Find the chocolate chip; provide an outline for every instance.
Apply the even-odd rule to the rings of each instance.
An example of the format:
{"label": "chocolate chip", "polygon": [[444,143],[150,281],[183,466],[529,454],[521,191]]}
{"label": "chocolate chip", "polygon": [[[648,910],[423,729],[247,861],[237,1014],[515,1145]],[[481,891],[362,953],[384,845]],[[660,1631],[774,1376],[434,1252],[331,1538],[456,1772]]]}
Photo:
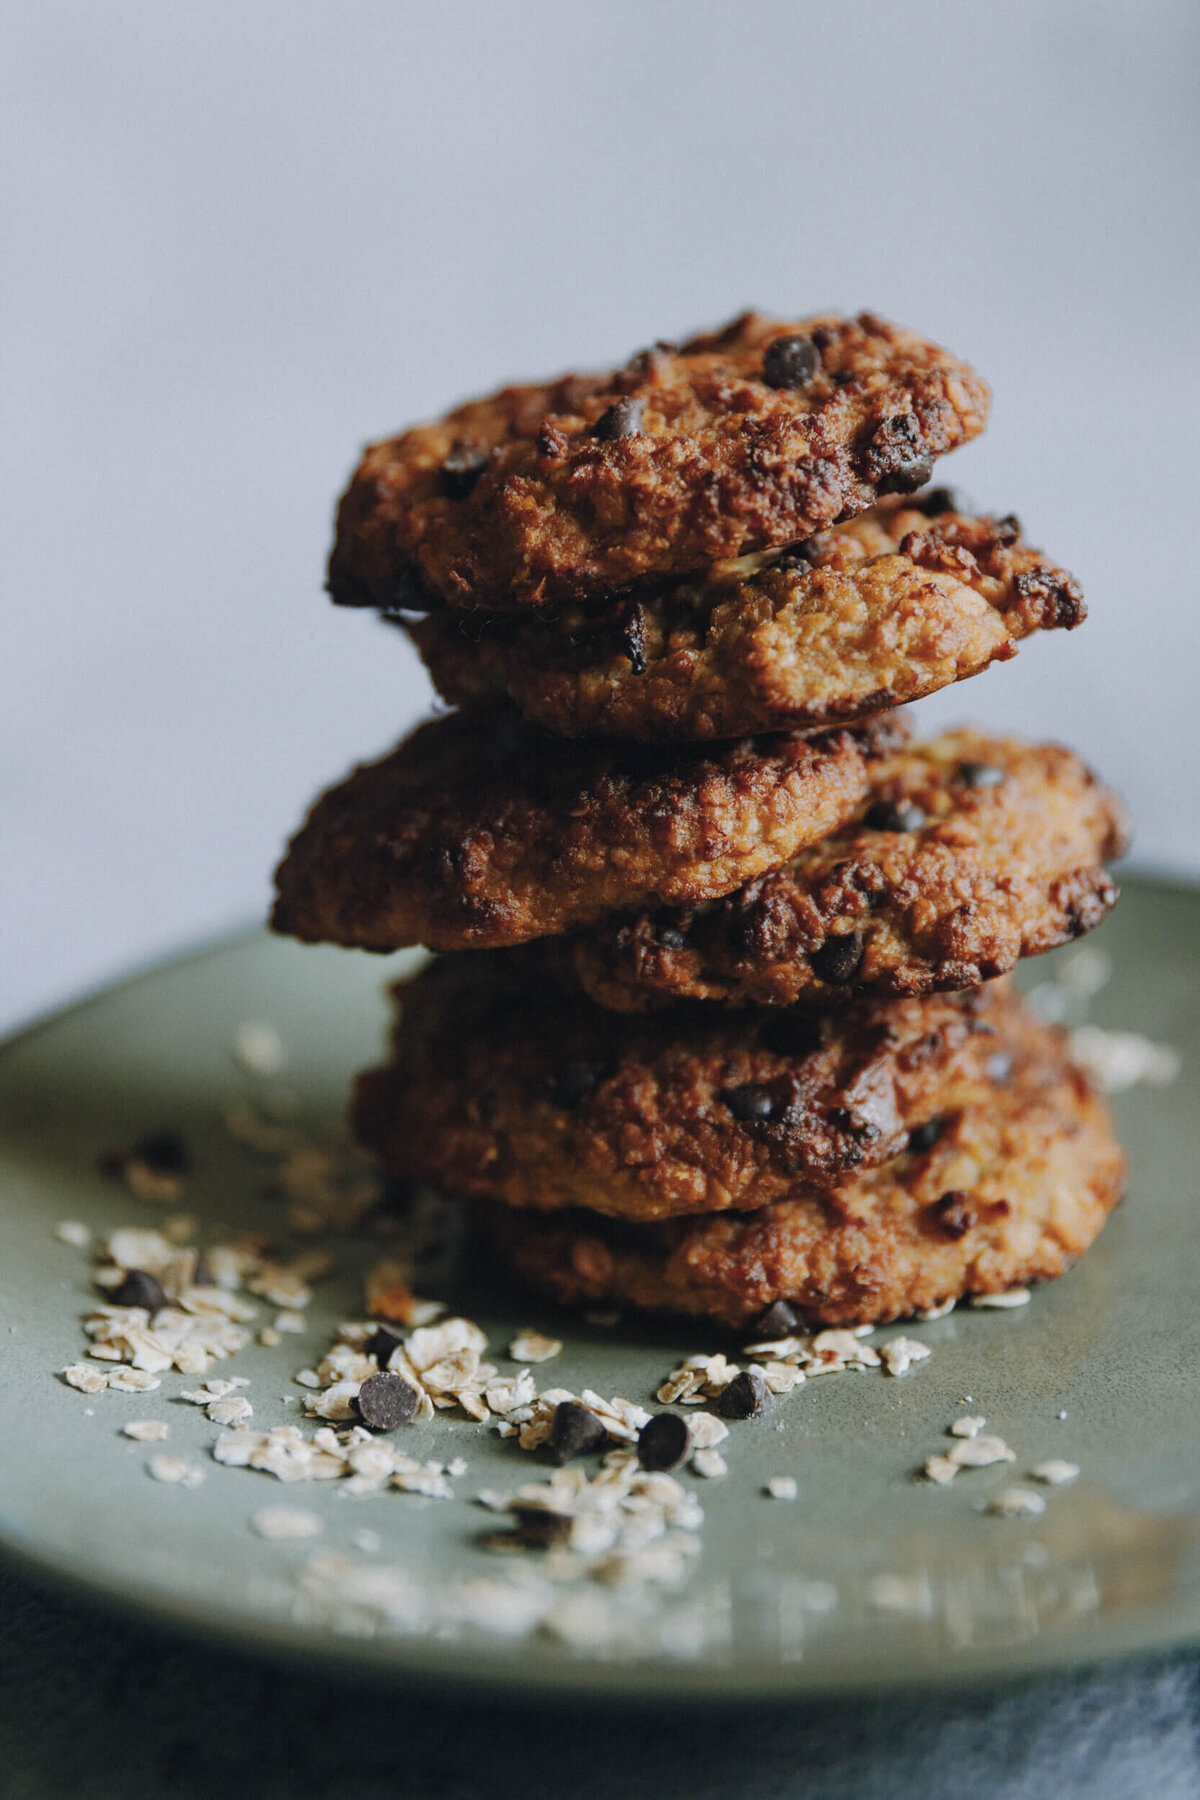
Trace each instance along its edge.
{"label": "chocolate chip", "polygon": [[1006,778],[1006,773],[1003,769],[974,760],[969,760],[959,763],[957,771],[957,777],[960,783],[970,788],[979,790],[991,788],[1000,785]]}
{"label": "chocolate chip", "polygon": [[939,486],[930,489],[913,500],[912,507],[928,517],[932,517],[945,513],[964,513],[970,510],[969,504],[959,491],[949,486]]}
{"label": "chocolate chip", "polygon": [[555,1408],[552,1423],[552,1446],[555,1459],[561,1466],[576,1457],[593,1454],[602,1448],[607,1438],[606,1430],[597,1415],[576,1401],[562,1401]]}
{"label": "chocolate chip", "polygon": [[360,1420],[371,1429],[389,1431],[411,1422],[418,1408],[420,1397],[417,1389],[398,1375],[391,1372],[382,1372],[369,1376],[362,1384],[354,1403]]}
{"label": "chocolate chip", "polygon": [[391,1175],[384,1178],[381,1184],[379,1203],[382,1210],[390,1214],[402,1215],[410,1210],[416,1199],[418,1191],[418,1184],[410,1178]]}
{"label": "chocolate chip", "polygon": [[931,1209],[936,1216],[939,1226],[952,1239],[959,1239],[969,1231],[974,1221],[970,1194],[960,1190],[951,1190],[942,1196]]}
{"label": "chocolate chip", "polygon": [[752,1083],[721,1090],[719,1097],[737,1122],[747,1122],[770,1119],[776,1110],[776,1101],[769,1089],[761,1084]]}
{"label": "chocolate chip", "polygon": [[154,1275],[142,1269],[130,1269],[125,1275],[120,1285],[109,1293],[110,1301],[118,1306],[143,1308],[153,1315],[166,1305],[166,1296],[162,1285]]}
{"label": "chocolate chip", "polygon": [[546,1508],[517,1502],[511,1508],[522,1538],[527,1544],[537,1546],[549,1546],[565,1544],[569,1540],[573,1525],[572,1515],[552,1511]]}
{"label": "chocolate chip", "polygon": [[644,675],[647,669],[646,651],[646,611],[640,603],[634,603],[624,614],[621,629],[621,641],[623,654],[629,659],[634,675]]}
{"label": "chocolate chip", "polygon": [[813,971],[821,981],[834,986],[847,985],[853,981],[862,963],[865,944],[862,932],[851,932],[827,938],[819,948],[809,953],[809,960]]}
{"label": "chocolate chip", "polygon": [[604,1071],[600,1065],[581,1059],[568,1059],[561,1063],[551,1076],[551,1094],[555,1103],[566,1108],[576,1106],[592,1094],[603,1079]]}
{"label": "chocolate chip", "polygon": [[902,494],[912,493],[925,486],[930,480],[933,469],[932,460],[925,455],[898,464],[877,482],[877,491],[881,494],[895,493]]}
{"label": "chocolate chip", "polygon": [[908,800],[878,800],[870,806],[865,816],[865,824],[872,829],[891,832],[910,832],[919,830],[926,824],[926,815],[922,808]]}
{"label": "chocolate chip", "polygon": [[634,397],[624,397],[611,405],[601,414],[591,429],[590,436],[598,441],[613,441],[626,437],[640,435],[642,429],[643,401]]}
{"label": "chocolate chip", "polygon": [[747,1335],[755,1340],[770,1341],[789,1336],[801,1326],[801,1316],[791,1304],[783,1300],[777,1300],[758,1317]]}
{"label": "chocolate chip", "polygon": [[822,1040],[821,1028],[818,1020],[802,1009],[791,1007],[767,1016],[760,1034],[760,1040],[765,1048],[778,1055],[790,1057],[808,1056],[820,1049]]}
{"label": "chocolate chip", "polygon": [[139,1161],[158,1174],[182,1174],[189,1168],[190,1158],[185,1141],[178,1132],[170,1129],[163,1129],[149,1133],[135,1144],[130,1154],[131,1160]]}
{"label": "chocolate chip", "polygon": [[381,1370],[385,1370],[393,1352],[404,1344],[404,1335],[398,1328],[385,1323],[380,1323],[364,1346],[366,1355],[374,1359]]}
{"label": "chocolate chip", "polygon": [[652,1416],[639,1432],[637,1443],[638,1462],[643,1469],[654,1471],[666,1471],[678,1466],[688,1454],[691,1434],[687,1420],[678,1414],[664,1412]]}
{"label": "chocolate chip", "polygon": [[1012,1072],[1012,1056],[1002,1052],[992,1055],[988,1060],[986,1066],[987,1077],[994,1083],[1003,1084],[1009,1080]]}
{"label": "chocolate chip", "polygon": [[798,547],[784,552],[777,560],[774,566],[778,571],[801,575],[811,572],[814,564]]}
{"label": "chocolate chip", "polygon": [[462,499],[470,494],[487,465],[488,459],[487,452],[467,446],[457,446],[448,453],[438,472],[438,491],[442,496],[453,499]]}
{"label": "chocolate chip", "polygon": [[675,950],[686,949],[688,940],[685,932],[673,926],[666,926],[659,931],[659,941],[664,948]]}
{"label": "chocolate chip", "polygon": [[784,335],[774,340],[766,349],[763,360],[763,381],[774,389],[800,389],[810,384],[820,365],[820,353],[812,338],[801,335]]}
{"label": "chocolate chip", "polygon": [[725,1419],[744,1420],[763,1417],[773,1409],[774,1399],[762,1375],[753,1371],[743,1371],[724,1388],[717,1403],[717,1410]]}
{"label": "chocolate chip", "polygon": [[907,1147],[911,1153],[918,1154],[928,1151],[940,1140],[950,1122],[947,1116],[933,1118],[910,1130]]}
{"label": "chocolate chip", "polygon": [[216,1279],[210,1266],[203,1257],[199,1257],[193,1270],[190,1285],[198,1287],[203,1286],[212,1287],[217,1285]]}

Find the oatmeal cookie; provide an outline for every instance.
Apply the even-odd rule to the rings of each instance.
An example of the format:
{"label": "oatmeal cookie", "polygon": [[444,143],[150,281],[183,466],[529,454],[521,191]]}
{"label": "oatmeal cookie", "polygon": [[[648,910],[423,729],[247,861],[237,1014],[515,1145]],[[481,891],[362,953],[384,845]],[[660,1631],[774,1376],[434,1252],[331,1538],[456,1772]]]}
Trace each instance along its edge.
{"label": "oatmeal cookie", "polygon": [[785,864],[715,902],[610,919],[548,951],[601,1005],[634,1012],[685,998],[743,1005],[823,1004],[863,993],[909,995],[966,987],[1009,971],[1021,957],[1042,953],[1094,928],[1116,902],[1119,891],[1102,865],[1126,849],[1125,814],[1120,802],[1072,752],[960,729],[875,763],[870,797],[857,818]]}
{"label": "oatmeal cookie", "polygon": [[944,488],[915,501],[888,501],[787,551],[770,551],[711,567],[702,578],[614,598],[605,606],[546,607],[519,615],[474,613],[448,607],[420,617],[402,617],[444,699],[457,706],[508,693],[526,718],[564,736],[703,741],[777,729],[828,725],[926,695],[1016,654],[1017,641],[1038,629],[1074,628],[1087,614],[1078,583],[1023,540],[1016,518],[973,517],[955,509]]}
{"label": "oatmeal cookie", "polygon": [[1009,1080],[942,1108],[913,1132],[910,1149],[881,1167],[856,1174],[830,1192],[798,1194],[756,1211],[638,1226],[578,1212],[547,1216],[495,1206],[488,1214],[490,1247],[537,1290],[568,1306],[612,1305],[745,1327],[776,1301],[789,1301],[814,1325],[882,1323],[973,1294],[988,1294],[1061,1275],[1094,1240],[1123,1191],[1125,1167],[1106,1109],[1065,1054],[1059,1034],[1010,1012],[997,1037],[1013,1059]]}
{"label": "oatmeal cookie", "polygon": [[688,904],[728,892],[833,830],[857,810],[867,793],[870,732],[841,730],[810,738],[794,734],[730,742],[708,749],[565,742],[522,724],[508,708],[482,708],[429,721],[384,759],[361,767],[318,800],[278,869],[273,927],[301,939],[383,950],[421,943],[439,949],[509,945],[597,920],[610,910],[668,903]]}
{"label": "oatmeal cookie", "polygon": [[986,1088],[995,1065],[996,1023],[1010,1003],[997,991],[869,1005],[822,1014],[686,1008],[635,1020],[556,994],[539,977],[538,957],[514,950],[444,958],[395,991],[400,1014],[392,1063],[360,1076],[351,1105],[354,1134],[391,1174],[430,1182],[447,1192],[542,1209],[580,1207],[640,1220],[765,1205],[813,1186],[834,1186],[851,1169],[879,1164],[900,1150],[910,1130],[959,1093]]}
{"label": "oatmeal cookie", "polygon": [[449,605],[509,609],[610,594],[616,588],[685,573],[717,560],[800,540],[872,505],[880,494],[914,492],[928,481],[934,458],[979,434],[987,418],[988,390],[970,368],[928,341],[866,313],[852,320],[829,314],[792,324],[749,312],[716,333],[643,352],[621,371],[511,387],[367,449],[339,508],[328,581],[339,604],[397,606],[437,597]]}

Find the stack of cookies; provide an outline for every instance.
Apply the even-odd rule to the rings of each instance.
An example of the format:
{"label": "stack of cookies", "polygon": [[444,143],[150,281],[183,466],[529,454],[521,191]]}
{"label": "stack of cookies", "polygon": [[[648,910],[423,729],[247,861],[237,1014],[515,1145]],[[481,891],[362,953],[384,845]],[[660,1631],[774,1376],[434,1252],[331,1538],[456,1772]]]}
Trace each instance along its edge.
{"label": "stack of cookies", "polygon": [[359,1078],[351,1111],[357,1137],[391,1175],[428,1182],[475,1207],[492,1255],[562,1303],[695,1315],[730,1325],[879,1322],[1058,1274],[1090,1243],[1120,1193],[1124,1164],[1103,1108],[1055,1032],[1035,1020],[1007,981],[1014,964],[1093,928],[1118,898],[1104,865],[1124,847],[1121,805],[1069,750],[962,730],[913,744],[902,705],[1013,656],[1025,636],[1078,626],[1086,614],[1076,581],[1024,541],[1016,518],[971,515],[947,488],[930,488],[934,459],[982,431],[989,395],[974,371],[942,349],[870,315],[789,323],[746,314],[718,333],[640,353],[620,372],[507,389],[368,449],[341,504],[329,586],[337,603],[373,607],[409,633],[452,708],[319,799],[278,870],[274,927],[302,939],[384,951],[420,944],[442,953],[400,988],[393,1060]]}

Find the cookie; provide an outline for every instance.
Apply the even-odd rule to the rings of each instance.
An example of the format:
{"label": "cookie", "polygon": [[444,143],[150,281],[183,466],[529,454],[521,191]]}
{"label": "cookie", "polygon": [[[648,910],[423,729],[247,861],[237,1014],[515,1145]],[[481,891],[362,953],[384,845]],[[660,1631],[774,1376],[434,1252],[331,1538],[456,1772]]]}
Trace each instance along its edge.
{"label": "cookie", "polygon": [[362,766],[318,800],[277,871],[273,928],[301,939],[383,950],[420,943],[440,949],[509,945],[595,921],[609,911],[666,903],[690,904],[728,892],[824,836],[855,813],[868,791],[867,735],[844,730],[809,738],[793,734],[728,743],[709,749],[566,742],[520,724],[510,709],[482,708],[429,721],[383,760]]}
{"label": "cookie", "polygon": [[638,1226],[581,1212],[543,1215],[497,1207],[489,1214],[490,1256],[498,1256],[538,1291],[567,1306],[613,1305],[653,1313],[689,1315],[731,1327],[750,1326],[775,1301],[788,1301],[812,1324],[879,1324],[974,1294],[990,1294],[1061,1275],[1093,1241],[1122,1192],[1125,1168],[1106,1109],[1067,1057],[1056,1032],[1010,1013],[997,1038],[1012,1057],[1011,1076],[987,1092],[941,1109],[913,1134],[912,1147],[882,1166],[855,1175],[829,1193],[802,1193],[756,1211]]}
{"label": "cookie", "polygon": [[351,1106],[354,1135],[390,1174],[429,1182],[447,1192],[542,1209],[580,1207],[639,1220],[767,1205],[808,1186],[830,1187],[854,1169],[882,1162],[902,1148],[910,1129],[958,1094],[990,1089],[998,1021],[1012,1003],[994,991],[843,1009],[827,1014],[685,1008],[633,1020],[557,994],[538,978],[539,959],[521,950],[444,958],[395,992],[400,1014],[393,1061],[360,1077]]}
{"label": "cookie", "polygon": [[616,598],[604,606],[546,607],[519,615],[470,613],[451,608],[403,620],[444,699],[459,706],[507,693],[526,718],[566,737],[610,736],[649,741],[704,741],[783,728],[825,726],[928,694],[1016,654],[1017,641],[1038,629],[1074,628],[1087,614],[1076,580],[1023,541],[1017,520],[970,516],[948,508],[947,490],[934,490],[924,500],[886,502],[787,551],[771,551],[708,568],[703,577]]}
{"label": "cookie", "polygon": [[1072,752],[962,729],[875,763],[870,796],[856,818],[787,863],[716,902],[611,919],[553,949],[554,962],[605,1007],[634,1012],[686,998],[742,1005],[824,1004],[865,993],[909,995],[967,987],[1009,971],[1020,958],[1041,953],[1092,929],[1115,903],[1120,892],[1102,865],[1126,849],[1125,814],[1120,802]]}
{"label": "cookie", "polygon": [[867,313],[852,320],[828,314],[793,324],[750,312],[716,333],[639,354],[621,371],[508,388],[367,449],[340,506],[329,572],[329,593],[340,604],[394,607],[439,599],[449,605],[505,609],[608,596],[613,589],[695,571],[711,562],[803,539],[869,507],[882,493],[915,491],[928,481],[934,458],[979,434],[986,420],[989,392],[974,372],[943,349]]}

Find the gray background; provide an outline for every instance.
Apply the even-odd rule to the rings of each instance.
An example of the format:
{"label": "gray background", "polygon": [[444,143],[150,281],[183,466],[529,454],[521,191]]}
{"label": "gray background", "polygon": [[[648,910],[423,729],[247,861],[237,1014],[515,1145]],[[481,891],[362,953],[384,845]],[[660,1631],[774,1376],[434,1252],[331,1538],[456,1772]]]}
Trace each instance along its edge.
{"label": "gray background", "polygon": [[1093,618],[925,708],[927,720],[975,720],[1075,742],[1130,796],[1145,861],[1200,867],[1200,768],[1194,721],[1199,632],[1191,550],[1197,403],[1196,9],[1173,0],[805,5],[798,0],[533,0],[414,5],[401,0],[8,0],[0,26],[3,105],[4,627],[0,679],[0,781],[3,785],[0,1018],[14,1020],[130,963],[263,912],[272,862],[316,789],[395,738],[430,702],[423,676],[396,633],[330,608],[320,592],[333,500],[363,443],[505,377],[606,362],[754,303],[784,312],[871,305],[974,359],[997,393],[990,434],[943,467],[984,505],[1020,511],[1034,537],[1083,578]]}

